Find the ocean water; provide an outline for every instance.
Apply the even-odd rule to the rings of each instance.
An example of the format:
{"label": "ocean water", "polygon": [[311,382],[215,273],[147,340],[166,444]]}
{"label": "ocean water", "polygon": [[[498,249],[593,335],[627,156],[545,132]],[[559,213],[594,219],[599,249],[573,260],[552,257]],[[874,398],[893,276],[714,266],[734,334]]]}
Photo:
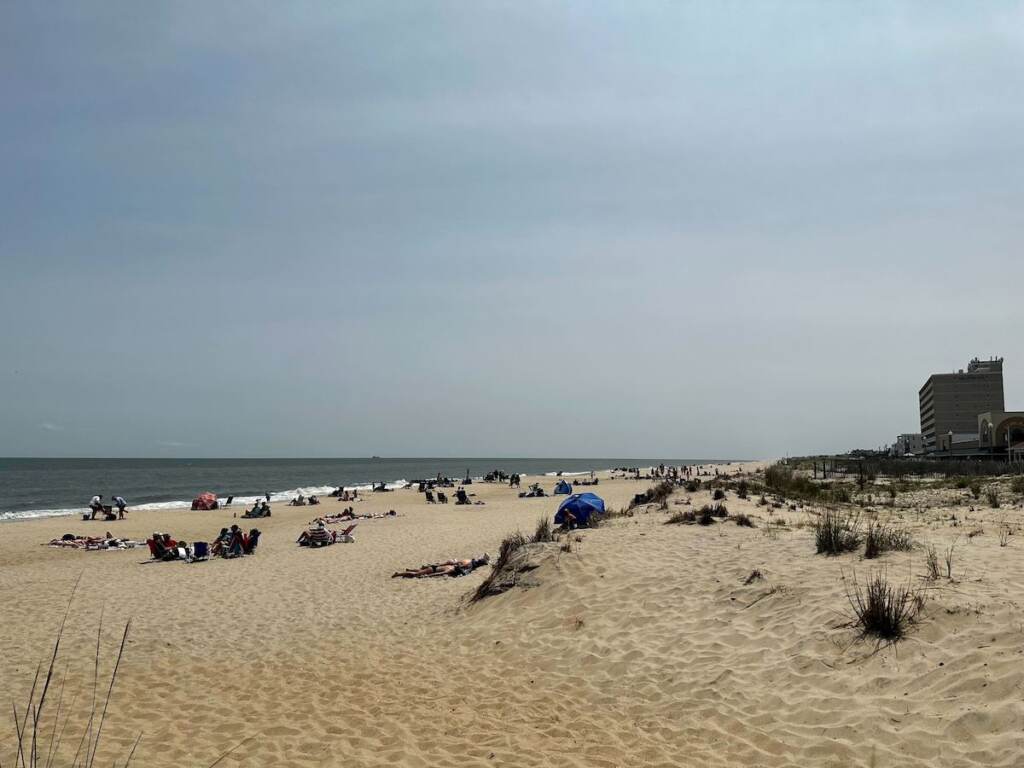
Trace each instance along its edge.
{"label": "ocean water", "polygon": [[84,510],[93,494],[101,494],[107,504],[113,495],[123,495],[131,510],[187,508],[198,493],[211,490],[223,498],[233,494],[237,505],[269,492],[273,501],[287,501],[299,493],[325,495],[338,486],[368,488],[374,483],[384,482],[396,488],[410,481],[435,477],[439,472],[456,480],[467,476],[478,478],[495,469],[524,474],[581,474],[623,466],[706,464],[721,460],[710,459],[448,458],[322,459],[56,459],[0,458],[0,520],[76,514]]}

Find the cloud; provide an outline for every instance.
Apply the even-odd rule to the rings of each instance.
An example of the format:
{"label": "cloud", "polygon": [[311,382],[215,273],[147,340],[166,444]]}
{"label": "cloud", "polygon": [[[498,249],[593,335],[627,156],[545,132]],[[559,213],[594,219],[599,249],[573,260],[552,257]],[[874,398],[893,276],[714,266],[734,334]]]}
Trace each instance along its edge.
{"label": "cloud", "polygon": [[45,421],[40,424],[40,429],[50,432],[55,432],[64,430],[62,426],[51,422]]}

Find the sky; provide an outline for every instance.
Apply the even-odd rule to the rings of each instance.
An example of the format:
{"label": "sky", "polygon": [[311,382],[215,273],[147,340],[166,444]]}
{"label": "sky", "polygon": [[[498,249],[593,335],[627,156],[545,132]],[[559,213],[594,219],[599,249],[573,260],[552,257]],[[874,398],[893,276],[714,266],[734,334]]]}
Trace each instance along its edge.
{"label": "sky", "polygon": [[929,374],[963,368],[972,356],[1004,355],[1007,408],[1024,410],[1024,99],[1024,3],[632,2],[111,2],[0,3],[0,456],[392,456],[769,457],[879,446],[918,428],[917,391]]}

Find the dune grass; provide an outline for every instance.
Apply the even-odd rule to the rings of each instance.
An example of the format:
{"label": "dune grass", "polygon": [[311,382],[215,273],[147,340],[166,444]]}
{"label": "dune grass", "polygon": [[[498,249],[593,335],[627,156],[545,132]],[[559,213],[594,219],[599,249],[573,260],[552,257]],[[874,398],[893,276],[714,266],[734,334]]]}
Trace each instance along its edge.
{"label": "dune grass", "polygon": [[894,641],[904,637],[909,627],[915,620],[923,605],[923,594],[909,586],[896,586],[889,584],[883,575],[877,574],[872,577],[863,585],[858,582],[855,573],[851,580],[852,586],[847,587],[847,597],[855,616],[855,625],[859,627],[862,635],[872,635],[884,640]]}
{"label": "dune grass", "polygon": [[550,542],[555,540],[554,530],[550,519],[547,515],[539,519],[535,529],[534,533],[530,539],[532,543],[546,542]]}
{"label": "dune grass", "polygon": [[816,550],[817,554],[836,555],[855,550],[859,547],[862,537],[860,530],[859,515],[855,513],[843,513],[832,510],[826,510],[816,521],[814,526]]}
{"label": "dune grass", "polygon": [[697,519],[696,514],[693,510],[677,510],[671,514],[665,522],[665,524],[691,524],[696,523]]}
{"label": "dune grass", "polygon": [[[101,697],[99,672],[102,653],[103,616],[101,611],[94,654],[92,695],[84,726],[71,763],[60,763],[61,746],[69,729],[78,698],[76,693],[68,706],[64,707],[68,670],[66,665],[58,683],[56,679],[62,641],[66,625],[81,578],[81,575],[73,586],[45,671],[42,664],[37,666],[27,701],[21,710],[12,702],[12,714],[17,753],[14,760],[14,768],[50,768],[61,765],[69,765],[75,768],[93,768],[99,752],[110,701],[113,695],[131,626],[131,619],[126,622],[105,693]],[[123,762],[125,768],[129,767],[142,736],[141,732]],[[50,718],[51,692],[57,686],[57,703]]]}
{"label": "dune grass", "polygon": [[910,533],[902,529],[889,527],[881,523],[873,522],[868,524],[864,535],[865,548],[864,559],[873,559],[888,551],[910,551],[913,547],[913,541]]}
{"label": "dune grass", "polygon": [[512,565],[512,559],[515,553],[530,542],[522,533],[517,531],[508,535],[502,540],[497,558],[492,564],[491,571],[470,597],[470,602],[474,603],[490,595],[498,593],[503,590],[497,588],[498,581],[509,575]]}

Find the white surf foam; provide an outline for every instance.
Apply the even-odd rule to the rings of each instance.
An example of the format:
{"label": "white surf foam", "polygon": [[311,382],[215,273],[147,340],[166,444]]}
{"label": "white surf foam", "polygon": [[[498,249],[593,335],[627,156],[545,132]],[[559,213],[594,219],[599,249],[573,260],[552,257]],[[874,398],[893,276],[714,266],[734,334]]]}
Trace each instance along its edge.
{"label": "white surf foam", "polygon": [[[46,509],[19,511],[0,511],[0,521],[69,516],[77,516],[88,513],[88,506],[72,508]],[[323,486],[303,486],[270,494],[270,503],[286,503],[300,495],[308,498],[310,495],[327,496],[335,490],[337,485]],[[141,504],[129,504],[128,509],[129,514],[138,511],[162,511],[180,509],[191,509],[191,500],[174,500]],[[265,500],[265,495],[255,495],[235,496],[232,501],[232,507],[251,506],[256,500]],[[374,483],[344,485],[348,491],[372,492]],[[385,483],[387,490],[398,490],[406,487],[408,483],[404,478]],[[217,497],[222,506],[228,501],[226,496]]]}

